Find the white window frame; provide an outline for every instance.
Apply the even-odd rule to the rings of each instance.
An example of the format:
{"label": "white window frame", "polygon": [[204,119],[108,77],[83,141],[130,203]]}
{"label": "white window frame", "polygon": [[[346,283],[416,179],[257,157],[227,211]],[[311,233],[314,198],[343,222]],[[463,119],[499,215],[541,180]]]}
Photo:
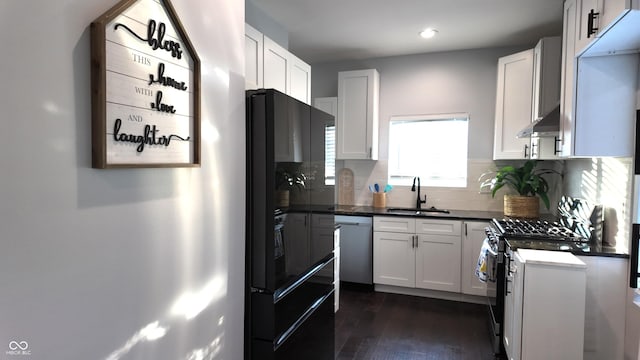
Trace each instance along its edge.
{"label": "white window frame", "polygon": [[[335,185],[335,169],[336,147],[336,128],[335,124],[330,125],[324,125],[325,139],[325,168],[324,185]],[[328,136],[330,131],[332,133],[332,137]]]}
{"label": "white window frame", "polygon": [[[391,116],[389,123],[389,145],[388,182],[393,185],[410,186],[414,177],[418,175],[421,179],[421,186],[462,188],[467,187],[468,179],[469,117],[469,113],[447,113],[443,114],[410,115],[396,116]],[[428,174],[420,174],[418,170],[413,173],[395,174],[393,154],[397,151],[391,149],[394,145],[392,141],[392,127],[394,122],[410,122],[433,121],[451,121],[454,120],[464,121],[466,124],[466,137],[462,143],[464,143],[464,147],[456,150],[464,154],[464,168],[459,169],[458,176],[446,177],[442,179]],[[443,146],[442,150],[447,152],[447,148]],[[422,144],[418,146],[422,148]]]}

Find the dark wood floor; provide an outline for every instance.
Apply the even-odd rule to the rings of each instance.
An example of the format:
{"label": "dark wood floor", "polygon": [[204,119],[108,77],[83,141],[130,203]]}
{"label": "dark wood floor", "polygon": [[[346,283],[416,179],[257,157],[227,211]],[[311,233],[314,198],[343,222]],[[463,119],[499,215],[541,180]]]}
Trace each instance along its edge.
{"label": "dark wood floor", "polygon": [[353,359],[372,360],[411,360],[415,359],[452,360],[494,360],[489,337],[487,309],[481,305],[403,295],[374,292],[342,285],[340,296],[340,309],[336,314],[336,336],[335,341],[336,359],[341,360]]}

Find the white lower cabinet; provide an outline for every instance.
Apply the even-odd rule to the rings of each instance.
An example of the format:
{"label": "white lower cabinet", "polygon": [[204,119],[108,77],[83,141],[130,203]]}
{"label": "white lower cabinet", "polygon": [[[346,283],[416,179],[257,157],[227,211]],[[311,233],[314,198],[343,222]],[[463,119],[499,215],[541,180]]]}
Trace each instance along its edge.
{"label": "white lower cabinet", "polygon": [[596,256],[578,256],[578,258],[586,264],[587,288],[585,303],[584,360],[617,359],[625,359],[625,323],[628,319],[626,311],[626,304],[628,284],[628,271],[629,261],[625,258],[604,257]]}
{"label": "white lower cabinet", "polygon": [[373,254],[374,284],[381,284],[408,287],[415,287],[415,234],[383,232],[376,231],[374,226],[374,249]]}
{"label": "white lower cabinet", "polygon": [[395,217],[375,216],[374,221],[374,283],[379,284],[454,292],[460,292],[461,244],[461,221],[434,219],[418,219],[407,217]]}
{"label": "white lower cabinet", "polygon": [[464,294],[482,296],[487,296],[487,290],[486,283],[481,282],[475,274],[476,266],[479,254],[486,235],[484,230],[489,224],[488,222],[476,221],[465,221],[462,245],[462,262],[461,285],[461,292]]}
{"label": "white lower cabinet", "polygon": [[509,360],[558,359],[583,359],[586,285],[586,265],[571,253],[522,249],[514,253],[507,269],[507,279],[505,292],[504,345]]}

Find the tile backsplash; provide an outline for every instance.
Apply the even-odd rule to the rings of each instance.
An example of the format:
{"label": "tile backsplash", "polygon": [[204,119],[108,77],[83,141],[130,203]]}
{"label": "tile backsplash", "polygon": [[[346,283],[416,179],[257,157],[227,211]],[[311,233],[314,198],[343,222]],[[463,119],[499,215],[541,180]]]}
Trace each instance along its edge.
{"label": "tile backsplash", "polygon": [[604,239],[613,244],[622,252],[628,249],[631,220],[631,209],[633,166],[632,158],[590,158],[588,159],[572,159],[565,162],[565,174],[563,186],[565,193],[570,196],[586,199],[592,205],[600,204],[605,207]]}
{"label": "tile backsplash", "polygon": [[[461,188],[429,187],[423,186],[420,194],[427,195],[426,207],[434,206],[438,208],[461,210],[494,211],[503,211],[503,195],[511,192],[505,188],[500,190],[493,199],[490,193],[481,193],[479,179],[482,174],[503,165],[508,162],[496,162],[492,160],[468,159],[467,187]],[[347,167],[354,172],[354,195],[355,205],[371,206],[374,198],[368,188],[369,184],[380,183],[383,187],[387,182],[387,161],[383,160],[374,161],[360,160],[343,160],[336,163],[337,168]],[[416,195],[409,186],[396,186],[387,195],[386,203],[387,207],[415,207]],[[559,192],[558,179],[550,179],[552,191],[550,195],[552,207],[551,212],[555,213],[555,205],[562,194]],[[561,172],[562,168],[562,162],[552,160],[549,164]],[[549,212],[541,204],[541,213]]]}

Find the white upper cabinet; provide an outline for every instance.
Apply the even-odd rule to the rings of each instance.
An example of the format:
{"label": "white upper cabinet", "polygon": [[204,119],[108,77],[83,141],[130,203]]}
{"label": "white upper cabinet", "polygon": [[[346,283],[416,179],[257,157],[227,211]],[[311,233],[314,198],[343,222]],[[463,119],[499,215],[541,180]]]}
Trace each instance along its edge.
{"label": "white upper cabinet", "polygon": [[[561,69],[561,36],[554,37],[546,37],[539,40],[534,50],[534,84],[532,110],[532,122],[546,115],[557,107],[560,101]],[[560,153],[559,144],[559,133],[554,136],[532,136],[530,144],[530,159],[556,159]]]}
{"label": "white upper cabinet", "polygon": [[290,94],[289,89],[290,77],[290,61],[289,52],[274,41],[265,36],[264,39],[264,88],[272,88],[286,94]]}
{"label": "white upper cabinet", "polygon": [[521,52],[500,58],[498,62],[497,92],[496,99],[494,145],[494,160],[505,159],[523,159],[529,157],[530,138],[517,138],[516,134],[532,122],[533,70],[533,64],[534,52],[532,48]]}
{"label": "white upper cabinet", "polygon": [[257,89],[263,87],[263,48],[264,50],[263,34],[258,31],[249,25],[245,23],[245,79],[246,89]]}
{"label": "white upper cabinet", "polygon": [[640,2],[633,0],[575,0],[577,9],[576,40],[575,54],[585,56],[596,56],[638,52],[640,46]]}
{"label": "white upper cabinet", "polygon": [[563,19],[563,32],[561,70],[561,90],[560,113],[560,119],[561,155],[566,157],[572,155],[574,111],[573,107],[575,91],[574,85],[576,64],[575,52],[576,46],[576,31],[578,19],[578,9],[577,0],[567,0],[564,2]]}
{"label": "white upper cabinet", "polygon": [[336,121],[336,134],[337,142],[336,159],[361,159],[378,160],[378,110],[379,88],[379,73],[374,69],[339,72],[338,79],[338,115]]}
{"label": "white upper cabinet", "polygon": [[558,105],[560,97],[561,57],[561,36],[554,37],[546,37],[539,40],[534,50],[534,85],[532,111],[533,120],[542,117],[551,111]]}
{"label": "white upper cabinet", "polygon": [[576,19],[577,19],[575,37],[575,53],[578,54],[582,52],[596,36],[594,21],[589,19],[593,19],[594,15],[593,12],[598,12],[597,8],[599,0],[576,0],[576,12],[577,10]]}
{"label": "white upper cabinet", "polygon": [[292,54],[290,54],[289,63],[290,63],[289,80],[290,81],[289,86],[290,95],[295,98],[307,104],[311,104],[311,66]]}
{"label": "white upper cabinet", "polygon": [[561,88],[560,121],[561,143],[562,157],[631,156],[634,151],[634,132],[629,130],[635,127],[636,94],[638,73],[638,54],[586,57],[584,52],[576,58],[579,37],[578,32],[584,27],[579,20],[582,9],[577,5],[579,0],[566,0],[564,6],[563,39]]}
{"label": "white upper cabinet", "polygon": [[557,137],[546,135],[542,137],[527,137],[517,138],[516,134],[537,119],[546,115],[558,106],[560,95],[561,40],[559,36],[542,38],[537,44],[535,48],[500,58],[498,64],[498,77],[496,103],[494,147],[494,159],[553,159],[557,157],[556,144]]}
{"label": "white upper cabinet", "polygon": [[245,79],[246,89],[272,88],[291,96],[307,104],[311,104],[311,66],[294,55],[271,39],[245,23]]}

